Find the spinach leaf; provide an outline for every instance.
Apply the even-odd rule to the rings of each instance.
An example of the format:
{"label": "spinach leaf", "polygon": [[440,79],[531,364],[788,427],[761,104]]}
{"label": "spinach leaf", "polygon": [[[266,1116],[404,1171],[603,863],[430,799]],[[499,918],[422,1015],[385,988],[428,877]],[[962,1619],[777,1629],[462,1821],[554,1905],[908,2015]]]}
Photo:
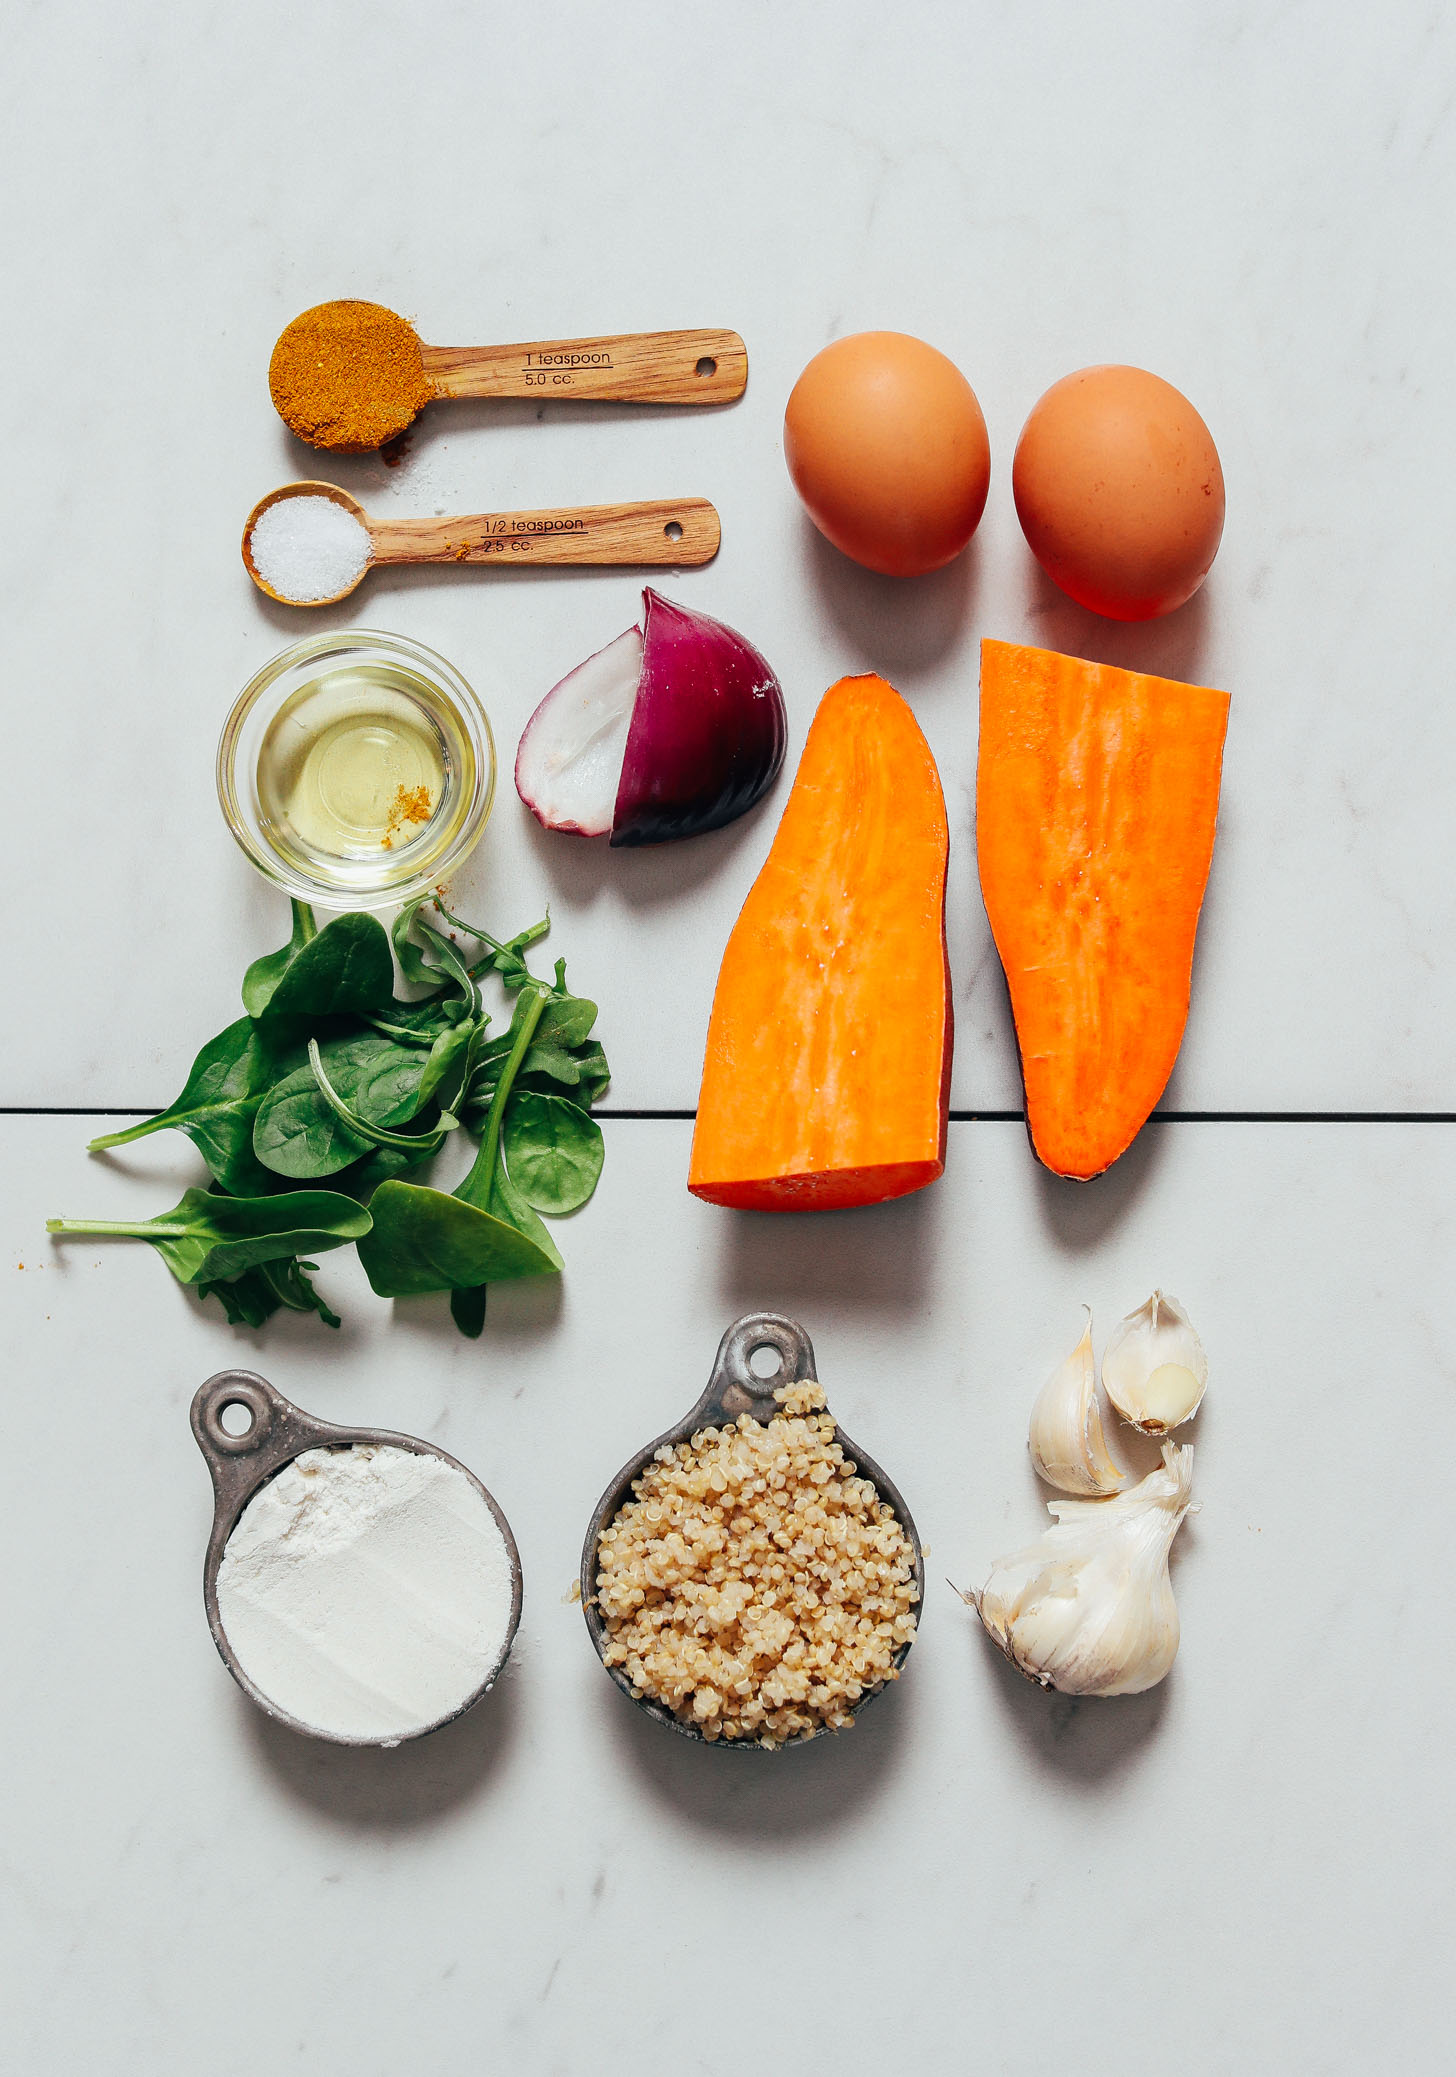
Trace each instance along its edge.
{"label": "spinach leaf", "polygon": [[338,1330],[342,1322],[314,1287],[308,1272],[316,1272],[316,1263],[294,1259],[262,1263],[253,1274],[260,1276],[274,1292],[283,1307],[302,1312],[316,1312],[325,1325]]}
{"label": "spinach leaf", "polygon": [[516,1090],[506,1108],[502,1131],[502,1146],[509,1178],[522,1198],[538,1211],[560,1216],[576,1210],[591,1197],[603,1169],[604,1149],[600,1125],[576,1104],[556,1096]]}
{"label": "spinach leaf", "polygon": [[[391,932],[394,951],[405,979],[436,994],[448,983],[463,999],[469,1016],[478,1014],[480,1004],[479,991],[475,979],[452,942],[422,919],[419,911],[429,896],[419,898],[404,909],[396,919]],[[425,949],[434,952],[434,964],[427,962],[410,934],[416,932],[425,940]]]}
{"label": "spinach leaf", "polygon": [[536,1046],[548,1045],[569,1051],[581,1045],[589,1036],[597,1016],[597,1005],[585,998],[554,994],[547,997],[545,1007],[533,1041]]}
{"label": "spinach leaf", "polygon": [[559,1270],[564,1264],[539,1216],[514,1187],[501,1158],[500,1140],[508,1098],[522,1059],[528,1054],[534,1032],[544,1011],[545,997],[536,989],[522,993],[513,1025],[515,1036],[511,1052],[504,1065],[493,1096],[477,1158],[454,1195],[519,1233]]}
{"label": "spinach leaf", "polygon": [[[201,1049],[180,1095],[166,1112],[92,1144],[114,1147],[170,1126],[190,1134],[216,1177],[213,1191],[190,1190],[170,1213],[140,1222],[53,1220],[50,1231],[129,1235],[149,1240],[179,1279],[216,1298],[236,1324],[257,1326],[281,1308],[316,1312],[331,1326],[338,1320],[313,1287],[302,1252],[357,1242],[374,1288],[388,1296],[447,1289],[459,1331],[481,1334],[490,1281],[559,1271],[562,1260],[539,1214],[572,1211],[590,1196],[602,1167],[602,1135],[586,1109],[607,1082],[606,1058],[592,1034],[597,1006],[568,992],[563,960],[551,986],[530,972],[524,954],[549,928],[546,919],[502,943],[434,903],[447,923],[476,942],[472,960],[413,903],[396,920],[392,939],[370,914],[341,914],[320,928],[309,905],[293,902],[289,943],[249,965],[243,984],[245,1016]],[[452,1195],[401,1180],[438,1150],[463,1117],[479,1128],[481,1144],[470,1173]],[[489,1042],[478,982],[491,971],[516,998],[508,1032]],[[407,980],[427,996],[405,1003],[393,995],[395,955]],[[331,1189],[288,1188],[328,1175]]]}
{"label": "spinach leaf", "polygon": [[483,957],[474,963],[470,971],[477,976],[495,969],[509,991],[529,986],[540,988],[540,984],[525,965],[521,954],[549,931],[549,915],[503,944],[482,929],[467,922],[450,912],[437,897],[433,905],[446,921],[487,948]]}
{"label": "spinach leaf", "polygon": [[[569,1090],[571,1100],[585,1110],[595,1103],[610,1083],[610,1071],[601,1045],[593,1039],[566,1055],[554,1048],[548,1053],[534,1047],[527,1052],[514,1088],[545,1095],[559,1095]],[[461,1118],[470,1131],[484,1131],[500,1063],[494,1058],[485,1058],[472,1079],[469,1098]]]}
{"label": "spinach leaf", "polygon": [[486,1207],[491,1216],[512,1228],[535,1246],[549,1261],[549,1266],[559,1272],[564,1266],[563,1260],[542,1220],[516,1189],[503,1168],[498,1163],[491,1177]]}
{"label": "spinach leaf", "polygon": [[333,1087],[369,1122],[389,1128],[405,1124],[418,1113],[430,1094],[422,1088],[429,1069],[431,1055],[370,1032],[347,1038],[327,1040],[319,1048]]}
{"label": "spinach leaf", "polygon": [[421,907],[431,897],[422,895],[402,909],[395,919],[390,933],[394,954],[406,983],[437,993],[443,987],[445,975],[425,962],[421,949],[413,942],[411,935]]}
{"label": "spinach leaf", "polygon": [[254,1329],[260,1328],[279,1308],[282,1302],[276,1291],[263,1275],[261,1269],[255,1268],[234,1279],[200,1280],[196,1287],[201,1298],[215,1296],[223,1306],[229,1324]]}
{"label": "spinach leaf", "polygon": [[253,1128],[253,1147],[258,1160],[274,1173],[298,1180],[332,1175],[351,1166],[368,1152],[372,1143],[348,1129],[324,1099],[308,1062],[277,1084],[259,1108]]}
{"label": "spinach leaf", "polygon": [[477,1021],[467,1020],[448,1029],[437,1038],[424,1065],[418,1086],[421,1104],[438,1095],[447,1108],[451,1108],[450,1098],[457,1095],[469,1071],[471,1048],[484,1027]]}
{"label": "spinach leaf", "polygon": [[270,1177],[258,1166],[252,1143],[254,1117],[264,1092],[286,1067],[249,1017],[237,1021],[202,1048],[192,1065],[182,1092],[165,1111],[121,1132],[104,1135],[87,1144],[90,1152],[127,1144],[160,1130],[174,1128],[186,1133],[202,1153],[215,1178],[235,1195],[260,1195],[273,1186]]}
{"label": "spinach leaf", "polygon": [[316,1290],[306,1272],[316,1269],[315,1264],[295,1259],[263,1263],[233,1279],[204,1280],[197,1285],[200,1297],[217,1296],[231,1324],[258,1328],[281,1307],[304,1312],[317,1311],[324,1324],[337,1329],[342,1323]]}
{"label": "spinach leaf", "polygon": [[51,1219],[46,1230],[58,1233],[111,1234],[141,1238],[153,1245],[179,1281],[186,1283],[231,1281],[264,1262],[287,1259],[304,1251],[329,1249],[366,1236],[370,1229],[370,1213],[351,1198],[327,1191],[301,1191],[260,1198],[239,1198],[190,1188],[172,1210],[148,1221],[130,1222]]}
{"label": "spinach leaf", "polygon": [[375,1124],[347,1101],[335,1087],[325,1066],[321,1049],[316,1040],[310,1040],[308,1048],[309,1063],[315,1082],[325,1102],[348,1132],[367,1145],[390,1149],[422,1158],[428,1153],[435,1153],[459,1121],[453,1114],[441,1112],[439,1123],[431,1132],[407,1137]]}
{"label": "spinach leaf", "polygon": [[523,1070],[572,1088],[578,1083],[580,1074],[579,1064],[565,1048],[549,1044],[539,1045],[533,1044],[523,1062]]}
{"label": "spinach leaf", "polygon": [[429,1142],[421,1140],[418,1151],[403,1153],[392,1149],[374,1148],[355,1165],[333,1175],[331,1186],[367,1205],[381,1183],[408,1172],[432,1156]]}
{"label": "spinach leaf", "polygon": [[460,1006],[443,999],[412,1003],[393,1002],[384,1010],[368,1013],[363,1020],[371,1029],[400,1043],[429,1049],[440,1035],[457,1021]]}
{"label": "spinach leaf", "polygon": [[489,1285],[482,1284],[474,1287],[452,1289],[450,1296],[451,1315],[459,1331],[469,1338],[478,1339],[484,1328]]}
{"label": "spinach leaf", "polygon": [[288,967],[303,948],[315,936],[317,927],[311,906],[292,899],[292,929],[289,942],[278,951],[255,959],[246,970],[242,986],[242,997],[245,1010],[252,1019],[261,1016]]}
{"label": "spinach leaf", "polygon": [[[258,1159],[275,1173],[298,1179],[336,1174],[367,1153],[374,1142],[345,1123],[323,1094],[307,1058],[301,1067],[274,1085],[257,1110],[252,1142]],[[408,1122],[428,1099],[423,1085],[434,1056],[370,1032],[326,1041],[319,1049],[330,1083],[361,1119],[387,1128]]]}
{"label": "spinach leaf", "polygon": [[359,1241],[358,1252],[373,1290],[382,1297],[400,1297],[455,1289],[472,1290],[485,1283],[557,1271],[562,1264],[553,1247],[549,1254],[515,1227],[461,1199],[426,1187],[391,1179],[381,1184],[371,1199],[372,1229]]}
{"label": "spinach leaf", "polygon": [[335,917],[296,951],[274,983],[258,1015],[266,1030],[302,1026],[312,1031],[324,1018],[386,1010],[392,1004],[394,971],[387,934],[375,916],[352,911]]}
{"label": "spinach leaf", "polygon": [[573,1050],[572,1057],[577,1070],[576,1100],[586,1106],[594,1104],[610,1084],[611,1074],[604,1051],[599,1042],[593,1040]]}
{"label": "spinach leaf", "polygon": [[479,1102],[499,1078],[499,1070],[514,1049],[526,1014],[534,1011],[529,1049],[520,1064],[520,1072],[540,1074],[573,1087],[580,1074],[580,1060],[589,1050],[600,1057],[600,1047],[586,1042],[597,1013],[596,1005],[583,999],[532,990],[518,995],[511,1025],[506,1033],[478,1048],[478,1066],[471,1081],[470,1100]]}
{"label": "spinach leaf", "polygon": [[[394,1180],[381,1185],[370,1202],[375,1224],[359,1251],[372,1287],[382,1296],[401,1296],[440,1290],[470,1292],[490,1282],[559,1271],[562,1259],[538,1217],[513,1188],[498,1155],[505,1098],[544,1009],[545,997],[537,986],[523,992],[513,1023],[512,1050],[502,1067],[481,1147],[474,1164],[454,1196]],[[475,1317],[475,1299],[465,1297],[451,1303],[469,1322]]]}

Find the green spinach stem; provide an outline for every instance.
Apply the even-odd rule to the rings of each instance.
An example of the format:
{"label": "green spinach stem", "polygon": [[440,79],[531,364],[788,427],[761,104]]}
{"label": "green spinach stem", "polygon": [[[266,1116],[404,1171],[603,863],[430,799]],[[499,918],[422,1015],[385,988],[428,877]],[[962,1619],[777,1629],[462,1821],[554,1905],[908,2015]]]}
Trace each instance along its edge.
{"label": "green spinach stem", "polygon": [[490,948],[490,958],[469,969],[473,979],[478,978],[495,966],[497,958],[513,958],[520,963],[523,951],[548,932],[549,916],[506,943],[499,942],[487,932],[454,914],[436,897],[433,904],[437,911],[450,924]]}
{"label": "green spinach stem", "polygon": [[308,1043],[308,1059],[316,1083],[326,1102],[347,1129],[366,1142],[382,1148],[416,1154],[421,1161],[439,1151],[451,1127],[443,1123],[430,1133],[412,1136],[395,1133],[375,1125],[361,1116],[336,1091],[325,1070],[317,1040],[311,1038]]}
{"label": "green spinach stem", "polygon": [[144,1119],[133,1127],[98,1137],[87,1143],[86,1152],[104,1150],[129,1143],[173,1124],[172,1114],[166,1113]]}
{"label": "green spinach stem", "polygon": [[522,1014],[520,1027],[493,1094],[485,1131],[476,1160],[457,1194],[474,1203],[473,1191],[479,1183],[487,1192],[495,1172],[504,1109],[515,1078],[546,1004],[548,994],[533,977],[534,998]]}
{"label": "green spinach stem", "polygon": [[148,1238],[158,1235],[186,1235],[187,1227],[182,1224],[169,1224],[164,1220],[152,1220],[143,1222],[103,1221],[68,1218],[53,1218],[46,1221],[46,1231],[58,1233],[112,1234]]}

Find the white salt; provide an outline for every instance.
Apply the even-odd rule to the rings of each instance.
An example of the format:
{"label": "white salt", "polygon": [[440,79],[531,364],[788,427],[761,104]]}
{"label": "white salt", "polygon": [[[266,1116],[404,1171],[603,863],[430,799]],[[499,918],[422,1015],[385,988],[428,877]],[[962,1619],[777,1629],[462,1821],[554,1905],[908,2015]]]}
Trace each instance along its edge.
{"label": "white salt", "polygon": [[252,1498],[229,1538],[217,1577],[218,1612],[239,1665],[262,1694],[288,1715],[324,1734],[390,1743],[424,1729],[456,1711],[496,1667],[508,1638],[513,1592],[509,1552],[492,1512],[471,1480],[442,1458],[385,1445],[360,1444],[337,1450],[315,1449],[302,1453]]}
{"label": "white salt", "polygon": [[335,500],[317,493],[279,499],[259,515],[249,534],[250,551],[255,570],[276,593],[292,602],[307,603],[332,598],[355,582],[369,563],[372,545],[368,529]]}

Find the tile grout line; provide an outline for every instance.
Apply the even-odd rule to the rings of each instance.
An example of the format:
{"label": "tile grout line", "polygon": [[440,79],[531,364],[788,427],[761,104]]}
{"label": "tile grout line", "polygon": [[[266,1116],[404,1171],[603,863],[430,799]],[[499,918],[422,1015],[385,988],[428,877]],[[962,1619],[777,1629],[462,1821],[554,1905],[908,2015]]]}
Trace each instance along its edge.
{"label": "tile grout line", "polygon": [[[1152,1112],[1148,1123],[1231,1123],[1456,1124],[1456,1111],[1169,1110]],[[160,1107],[52,1106],[0,1105],[0,1117],[143,1117],[160,1115]],[[600,1107],[591,1114],[606,1121],[695,1121],[695,1109],[644,1109]],[[951,1109],[948,1114],[949,1122],[1025,1122],[1025,1111],[1009,1109]]]}

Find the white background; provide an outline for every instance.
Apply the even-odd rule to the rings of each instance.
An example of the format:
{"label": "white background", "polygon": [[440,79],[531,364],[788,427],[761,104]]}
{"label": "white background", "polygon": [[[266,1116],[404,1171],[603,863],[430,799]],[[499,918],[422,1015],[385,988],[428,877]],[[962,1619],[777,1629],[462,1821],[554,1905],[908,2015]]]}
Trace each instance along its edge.
{"label": "white background", "polygon": [[[939,758],[951,814],[957,1108],[1015,1106],[1015,1051],[973,872],[976,652],[983,633],[1146,666],[1232,691],[1221,822],[1186,1041],[1166,1102],[1176,1110],[1443,1112],[1453,1109],[1451,609],[1455,31],[1421,5],[811,5],[25,6],[10,4],[1,112],[7,418],[0,534],[11,1011],[0,1048],[7,1410],[6,2063],[28,2077],[64,2072],[626,2071],[879,2063],[927,2071],[1422,2071],[1440,2066],[1451,1681],[1441,1489],[1419,1475],[1450,1401],[1451,1137],[1441,1124],[1158,1124],[1104,1181],[1077,1191],[1037,1173],[1018,1125],[956,1125],[945,1182],[895,1208],[785,1222],[712,1212],[685,1195],[687,1125],[617,1120],[599,1199],[565,1230],[562,1289],[502,1294],[478,1347],[454,1338],[441,1305],[374,1302],[350,1263],[325,1268],[344,1332],[291,1321],[235,1336],[141,1249],[46,1246],[47,1213],[156,1210],[200,1172],[180,1140],[88,1163],[89,1120],[33,1110],[159,1106],[286,921],[221,827],[211,757],[230,699],[276,649],[328,624],[388,627],[440,648],[483,693],[505,767],[493,825],[454,889],[461,907],[508,931],[552,907],[552,947],[601,1006],[616,1108],[691,1108],[721,943],[765,852],[816,698],[843,671],[879,668],[910,698]],[[779,670],[790,712],[789,763],[774,800],[726,832],[664,851],[617,855],[537,831],[508,782],[518,730],[547,687],[636,616],[633,574],[469,570],[372,576],[348,607],[308,614],[265,603],[240,567],[241,521],[263,491],[321,466],[273,417],[265,369],[278,330],[309,303],[350,294],[387,302],[442,344],[725,323],[748,341],[748,395],[722,413],[527,403],[432,408],[401,465],[328,464],[374,510],[402,514],[706,493],[723,514],[720,558],[662,588],[742,628]],[[771,1760],[700,1753],[638,1718],[601,1676],[566,1591],[591,1503],[621,1460],[694,1398],[731,1317],[768,1303],[804,1319],[837,1412],[902,1486],[931,1549],[931,1598],[905,1680],[848,1736]],[[232,1688],[208,1644],[197,1588],[209,1494],[185,1421],[195,1383],[227,1362],[252,1363],[313,1412],[430,1434],[477,1469],[511,1516],[526,1566],[526,1618],[502,1687],[459,1727],[394,1756],[340,1755],[271,1731]],[[1090,1301],[1103,1330],[1158,1282],[1191,1307],[1214,1364],[1197,1474],[1204,1511],[1179,1540],[1184,1649],[1167,1687],[1138,1702],[1059,1704],[1003,1673],[950,1593],[1036,1527],[1023,1418]],[[1015,431],[1051,380],[1101,359],[1142,363],[1184,388],[1212,426],[1229,484],[1226,542],[1205,592],[1163,624],[1119,629],[1063,601],[1025,553],[1008,494]],[[816,539],[782,471],[778,426],[793,377],[829,338],[880,325],[924,335],[966,370],[992,431],[992,499],[973,549],[945,573],[905,585],[857,571]]]}

